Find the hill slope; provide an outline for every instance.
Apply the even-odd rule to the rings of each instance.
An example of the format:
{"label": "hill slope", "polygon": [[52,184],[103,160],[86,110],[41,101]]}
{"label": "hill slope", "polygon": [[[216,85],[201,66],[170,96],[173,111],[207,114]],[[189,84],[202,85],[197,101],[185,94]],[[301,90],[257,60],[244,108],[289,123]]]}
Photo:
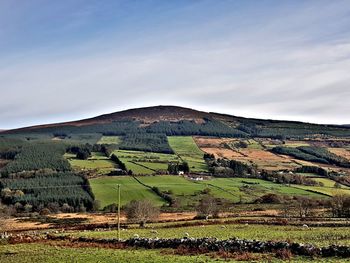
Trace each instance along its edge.
{"label": "hill slope", "polygon": [[345,126],[326,125],[322,125],[290,121],[268,120],[246,118],[217,113],[198,111],[192,109],[174,106],[154,106],[127,110],[76,121],[62,123],[41,125],[6,131],[1,133],[30,133],[35,132],[44,133],[61,132],[69,134],[74,133],[99,133],[106,134],[114,132],[117,135],[123,135],[126,133],[131,133],[140,132],[142,129],[149,133],[164,133],[168,135],[199,135],[216,136],[239,137],[300,137],[324,135],[346,137],[350,136],[350,128]]}

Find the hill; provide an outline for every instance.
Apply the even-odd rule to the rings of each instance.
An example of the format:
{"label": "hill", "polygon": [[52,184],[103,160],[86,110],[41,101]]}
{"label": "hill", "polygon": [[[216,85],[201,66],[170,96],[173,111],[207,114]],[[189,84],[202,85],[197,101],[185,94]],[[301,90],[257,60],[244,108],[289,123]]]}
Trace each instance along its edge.
{"label": "hill", "polygon": [[27,127],[13,130],[3,131],[2,134],[23,133],[59,133],[70,134],[93,133],[124,135],[127,133],[163,133],[167,135],[194,135],[215,136],[238,137],[297,138],[327,136],[346,137],[350,137],[350,127],[346,126],[326,125],[315,124],[292,121],[255,119],[240,117],[225,114],[199,111],[192,109],[174,106],[154,106],[127,110],[76,121]]}

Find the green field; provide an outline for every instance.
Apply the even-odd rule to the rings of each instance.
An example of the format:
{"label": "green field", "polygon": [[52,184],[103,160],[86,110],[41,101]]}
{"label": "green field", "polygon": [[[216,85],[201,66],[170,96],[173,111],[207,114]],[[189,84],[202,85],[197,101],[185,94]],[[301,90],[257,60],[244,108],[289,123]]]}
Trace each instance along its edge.
{"label": "green field", "polygon": [[[162,176],[140,176],[136,178],[147,186],[153,187],[157,187],[162,191],[170,192],[170,194],[180,202],[182,209],[189,206],[193,208],[202,197],[201,194],[204,189],[209,188],[212,196],[225,199],[234,202],[242,201],[245,202],[252,202],[267,193],[273,193],[283,195],[290,195],[323,198],[323,195],[297,188],[258,179],[232,178],[214,178],[210,180],[200,181],[193,181],[180,176],[171,176],[166,175]],[[151,200],[155,200],[156,205],[164,204],[163,200],[157,196],[148,188],[139,183],[131,177],[127,176],[116,176],[112,177],[106,177],[91,179],[90,183],[97,200],[101,201],[103,206],[116,202],[117,195],[115,185],[119,183],[125,193],[122,197],[122,203],[125,204],[134,199],[139,200],[147,197]]]}
{"label": "green field", "polygon": [[198,146],[196,144],[191,136],[169,136],[168,139],[170,145],[173,150],[182,160],[187,162],[189,165],[191,173],[192,172],[207,172],[208,170],[207,164],[205,162],[203,158],[204,152],[200,150]]}
{"label": "green field", "polygon": [[[150,229],[157,230],[156,236],[160,238],[183,238],[186,232],[192,237],[196,238],[205,237],[215,237],[219,239],[227,239],[235,237],[245,239],[268,240],[274,240],[296,242],[308,243],[320,246],[326,246],[334,244],[341,245],[350,245],[350,227],[333,228],[329,227],[318,227],[306,229],[299,226],[256,225],[229,224],[223,225],[187,226],[181,227],[170,227],[171,223],[166,223],[162,224],[148,224],[148,229],[135,228],[137,229],[130,228],[126,231],[122,231],[121,238],[125,239],[130,238],[137,234],[141,237],[155,237],[155,234],[150,231]],[[98,232],[92,231],[86,232],[76,232],[72,235],[79,236],[101,238],[115,238],[117,234],[117,231]]]}
{"label": "green field", "polygon": [[40,263],[53,263],[72,262],[76,263],[80,262],[89,263],[104,262],[108,263],[123,262],[155,263],[168,262],[188,263],[193,262],[216,262],[218,261],[204,255],[186,256],[177,256],[170,252],[165,254],[163,250],[126,249],[119,249],[97,248],[92,247],[84,248],[73,248],[40,244],[18,244],[16,245],[0,245],[0,262],[5,263],[31,263],[35,262]]}
{"label": "green field", "polygon": [[322,178],[316,177],[318,178],[311,178],[316,181],[323,183],[324,186],[312,186],[298,185],[294,185],[294,187],[301,189],[309,190],[318,192],[329,196],[333,196],[339,194],[341,194],[350,195],[350,187],[344,185],[340,185],[340,188],[336,188],[334,187],[335,183],[336,182],[332,180],[327,178]]}
{"label": "green field", "polygon": [[179,158],[173,154],[168,154],[148,152],[138,151],[121,150],[117,150],[113,152],[123,162],[124,162],[128,170],[132,170],[134,175],[149,175],[157,173],[155,172],[167,171],[169,161],[170,162],[178,162]]}
{"label": "green field", "polygon": [[124,205],[128,203],[133,200],[141,200],[146,199],[152,201],[155,205],[160,206],[165,202],[151,190],[137,182],[133,177],[127,176],[106,176],[104,177],[95,178],[89,180],[91,187],[96,199],[100,201],[102,208],[109,204],[118,203],[117,183],[121,185],[121,204]]}
{"label": "green field", "polygon": [[[175,254],[173,249],[153,249],[149,250],[143,249],[119,249],[88,247],[77,247],[73,248],[65,246],[44,244],[28,243],[27,244],[5,245],[0,245],[0,262],[9,263],[30,263],[34,262],[41,263],[51,263],[74,262],[78,263],[82,262],[87,263],[104,262],[108,263],[123,262],[156,263],[170,262],[181,263],[190,263],[194,262],[198,263],[225,262],[266,262],[281,263],[286,261],[275,258],[273,253],[269,254],[261,259],[261,254],[248,254],[256,259],[247,260],[219,257],[214,254],[195,254],[191,255]],[[338,263],[348,262],[348,258],[315,258],[296,256],[287,262],[299,263],[324,262],[340,262]]]}
{"label": "green field", "polygon": [[[326,178],[311,178],[314,180],[318,182],[323,183],[324,187],[334,188],[334,186],[336,182],[333,180]],[[340,185],[341,189],[346,189],[350,190],[350,187],[344,185]]]}
{"label": "green field", "polygon": [[73,169],[78,170],[88,170],[95,171],[97,175],[98,174],[100,175],[107,174],[112,171],[116,169],[116,164],[103,154],[98,152],[93,152],[91,157],[90,157],[86,160],[81,160],[76,158],[74,154],[68,154],[68,153],[64,155],[67,159],[73,168]]}
{"label": "green field", "polygon": [[269,193],[273,193],[283,195],[307,196],[310,197],[323,197],[321,195],[281,184],[279,184],[259,179],[239,178],[215,178],[208,181],[203,181],[199,183],[204,184],[211,186],[217,187],[226,191],[226,195],[222,197],[227,199],[227,192],[231,194],[231,198],[228,199],[238,202],[240,197],[243,202],[251,202],[255,200],[265,194]]}
{"label": "green field", "polygon": [[120,137],[118,136],[102,136],[100,140],[96,143],[99,144],[114,144],[118,145],[121,141]]}

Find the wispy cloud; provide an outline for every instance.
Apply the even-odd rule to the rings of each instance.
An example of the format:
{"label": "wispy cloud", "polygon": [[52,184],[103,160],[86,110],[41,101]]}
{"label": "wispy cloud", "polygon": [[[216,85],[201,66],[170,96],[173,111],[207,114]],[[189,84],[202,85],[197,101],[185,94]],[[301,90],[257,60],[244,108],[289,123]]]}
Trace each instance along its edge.
{"label": "wispy cloud", "polygon": [[[106,30],[97,26],[99,20],[95,15],[109,11],[93,4],[79,12],[70,6],[73,18],[57,29],[68,32],[71,37],[58,42],[63,44],[62,48],[50,43],[51,38],[45,39],[45,45],[38,44],[23,51],[4,55],[7,59],[0,63],[0,81],[2,97],[0,107],[0,128],[6,128],[38,123],[80,118],[127,108],[160,104],[182,105],[209,111],[223,112],[252,117],[299,120],[324,123],[349,123],[350,77],[348,73],[350,66],[350,5],[347,1],[327,2],[317,1],[280,3],[247,1],[243,4],[233,5],[229,2],[204,1],[176,6],[162,6],[160,1],[156,6],[147,3],[144,10],[118,1],[118,14],[121,18],[105,24]],[[86,25],[92,27],[90,34],[74,39],[70,34],[76,30],[82,34]],[[150,19],[147,12],[156,9],[163,11]],[[131,14],[125,17],[125,12]]]}

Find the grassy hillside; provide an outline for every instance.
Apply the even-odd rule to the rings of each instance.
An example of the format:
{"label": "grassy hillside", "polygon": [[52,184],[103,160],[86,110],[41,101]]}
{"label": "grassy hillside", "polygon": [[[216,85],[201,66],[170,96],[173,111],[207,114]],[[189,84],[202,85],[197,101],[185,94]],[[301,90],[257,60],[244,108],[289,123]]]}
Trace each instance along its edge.
{"label": "grassy hillside", "polygon": [[139,200],[146,198],[153,201],[158,205],[164,204],[164,200],[155,195],[155,193],[145,186],[153,187],[157,187],[160,191],[169,193],[172,197],[177,199],[180,206],[185,209],[192,207],[193,210],[198,201],[202,198],[202,194],[205,189],[209,189],[211,195],[217,198],[222,198],[232,202],[236,202],[240,201],[247,202],[253,202],[264,194],[271,193],[282,195],[290,195],[322,198],[325,196],[319,194],[307,191],[306,190],[274,183],[258,179],[228,178],[214,178],[210,180],[200,181],[193,181],[180,176],[138,176],[136,181],[133,177],[124,176],[116,177],[103,177],[89,180],[97,200],[101,201],[103,206],[116,202],[117,199],[116,184],[121,184],[123,189],[122,204],[126,204],[132,200]]}
{"label": "grassy hillside", "polygon": [[165,173],[167,170],[169,162],[178,162],[180,159],[174,154],[155,153],[149,152],[137,151],[121,150],[117,150],[113,152],[120,160],[126,165],[127,169],[132,171],[134,175],[148,175],[155,174],[161,172]]}
{"label": "grassy hillside", "polygon": [[164,204],[164,201],[151,190],[137,182],[134,178],[127,176],[111,176],[109,177],[102,177],[89,180],[92,189],[96,199],[97,200],[101,201],[101,206],[103,207],[110,204],[117,203],[118,199],[117,184],[121,184],[121,204],[124,205],[128,203],[132,200],[142,200],[146,199],[152,201],[155,205],[160,206]]}
{"label": "grassy hillside", "polygon": [[74,169],[78,171],[87,170],[94,171],[96,175],[97,174],[107,174],[117,168],[115,163],[113,162],[107,157],[101,153],[96,152],[92,152],[92,155],[86,160],[81,160],[76,158],[74,154],[72,154],[66,153],[65,156],[73,168]]}
{"label": "grassy hillside", "polygon": [[194,141],[192,137],[188,136],[172,136],[167,138],[171,147],[174,151],[181,159],[189,164],[190,170],[190,171],[195,172],[207,172],[208,170],[207,164],[205,162],[203,158],[203,156],[204,152],[200,150]]}

